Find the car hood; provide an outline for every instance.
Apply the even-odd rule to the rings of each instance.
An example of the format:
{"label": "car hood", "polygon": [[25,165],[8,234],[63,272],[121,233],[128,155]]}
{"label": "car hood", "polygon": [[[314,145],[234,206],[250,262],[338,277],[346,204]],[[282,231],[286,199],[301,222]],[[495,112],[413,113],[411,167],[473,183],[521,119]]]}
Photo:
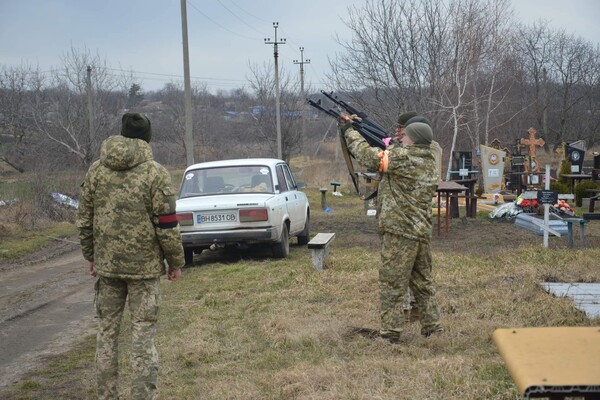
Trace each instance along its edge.
{"label": "car hood", "polygon": [[176,212],[185,212],[201,210],[220,210],[246,208],[264,207],[268,201],[276,196],[272,194],[248,193],[242,194],[233,194],[209,196],[201,196],[178,199],[176,203]]}

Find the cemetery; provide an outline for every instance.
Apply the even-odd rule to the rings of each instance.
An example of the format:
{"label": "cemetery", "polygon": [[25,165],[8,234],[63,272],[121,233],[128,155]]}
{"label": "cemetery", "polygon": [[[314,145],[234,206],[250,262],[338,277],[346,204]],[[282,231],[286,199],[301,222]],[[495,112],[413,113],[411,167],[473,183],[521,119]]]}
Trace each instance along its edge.
{"label": "cemetery", "polygon": [[[554,151],[542,150],[550,148],[533,127],[511,145],[505,146],[496,138],[488,145],[480,145],[476,152],[465,150],[452,151],[449,171],[444,175],[442,165],[443,150],[437,142],[432,141],[431,150],[435,158],[439,176],[450,178],[440,180],[436,195],[432,202],[434,218],[434,230],[437,235],[449,234],[453,219],[477,218],[478,212],[487,212],[490,219],[512,221],[517,229],[526,229],[534,235],[544,236],[545,248],[549,237],[568,236],[568,247],[573,247],[575,231],[579,231],[579,244],[585,246],[585,229],[588,222],[600,219],[600,212],[595,212],[595,205],[600,199],[600,153],[587,150],[585,141],[579,140],[569,143],[559,143]],[[365,199],[365,213],[374,217],[377,179],[375,173],[362,171],[353,172],[361,198]],[[332,182],[334,195],[338,194],[339,182]],[[324,205],[327,188],[321,188],[322,200]]]}
{"label": "cemetery", "polygon": [[[440,233],[441,212],[449,218],[476,218],[477,210],[489,212],[489,218],[513,221],[516,227],[527,229],[536,234],[569,235],[569,244],[573,242],[573,223],[580,228],[582,241],[586,222],[600,219],[600,213],[595,212],[595,204],[600,196],[600,155],[596,152],[586,155],[586,143],[581,140],[570,143],[561,143],[553,154],[539,155],[541,148],[546,144],[534,128],[529,128],[526,137],[518,138],[512,146],[505,147],[495,138],[489,146],[481,145],[474,156],[472,151],[453,151],[450,170],[447,175],[451,179],[439,182],[437,203],[438,233]],[[442,150],[436,142],[431,148],[438,165],[438,172],[442,177],[441,160]],[[575,208],[581,210],[577,215]]]}

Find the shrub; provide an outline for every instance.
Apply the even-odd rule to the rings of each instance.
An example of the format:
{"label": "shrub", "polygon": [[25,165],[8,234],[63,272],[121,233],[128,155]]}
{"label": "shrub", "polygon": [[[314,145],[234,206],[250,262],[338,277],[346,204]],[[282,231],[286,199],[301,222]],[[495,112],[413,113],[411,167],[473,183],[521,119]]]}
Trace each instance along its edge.
{"label": "shrub", "polygon": [[552,181],[550,185],[550,189],[554,191],[556,191],[560,194],[566,194],[570,193],[570,188],[568,184],[560,181]]}
{"label": "shrub", "polygon": [[572,165],[570,161],[568,160],[562,160],[561,162],[558,179],[558,182],[566,184],[568,184],[568,182],[566,178],[564,178],[564,175],[572,173],[571,169]]}

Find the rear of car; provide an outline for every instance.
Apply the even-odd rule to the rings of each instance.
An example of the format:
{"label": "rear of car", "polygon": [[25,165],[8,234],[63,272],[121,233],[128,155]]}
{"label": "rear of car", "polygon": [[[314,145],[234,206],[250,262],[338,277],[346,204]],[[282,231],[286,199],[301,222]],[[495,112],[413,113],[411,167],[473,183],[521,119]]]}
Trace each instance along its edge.
{"label": "rear of car", "polygon": [[186,257],[186,264],[192,264],[194,253],[199,253],[205,249],[216,249],[231,246],[240,247],[263,243],[270,244],[275,257],[286,257],[289,253],[289,235],[296,235],[300,244],[305,244],[308,240],[309,208],[305,193],[299,191],[287,164],[280,160],[270,159],[246,159],[242,160],[227,160],[196,164],[187,168],[183,177],[177,202],[177,216],[182,232],[182,240]]}

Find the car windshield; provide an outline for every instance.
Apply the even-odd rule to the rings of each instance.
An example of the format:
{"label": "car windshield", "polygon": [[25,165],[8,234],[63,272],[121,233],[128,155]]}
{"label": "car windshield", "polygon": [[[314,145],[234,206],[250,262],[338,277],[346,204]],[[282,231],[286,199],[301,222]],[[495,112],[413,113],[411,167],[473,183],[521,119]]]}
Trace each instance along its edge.
{"label": "car windshield", "polygon": [[229,166],[198,169],[187,171],[183,179],[179,195],[180,198],[232,193],[245,193],[249,192],[260,193],[273,193],[272,175],[269,167],[261,165],[254,166]]}

